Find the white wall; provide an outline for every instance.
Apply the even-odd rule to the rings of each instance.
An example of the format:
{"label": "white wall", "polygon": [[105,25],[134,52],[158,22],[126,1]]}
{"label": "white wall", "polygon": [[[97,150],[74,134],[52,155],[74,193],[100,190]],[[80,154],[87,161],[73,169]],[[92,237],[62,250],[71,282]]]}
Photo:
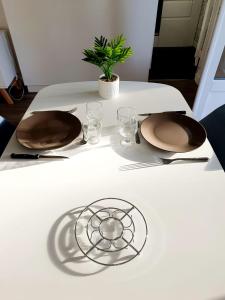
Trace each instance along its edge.
{"label": "white wall", "polygon": [[8,27],[5,15],[3,10],[2,1],[3,0],[0,0],[0,28],[6,28]]}
{"label": "white wall", "polygon": [[95,80],[100,73],[96,67],[82,61],[82,50],[92,45],[94,36],[102,34],[111,37],[116,35],[122,33],[127,37],[127,44],[133,47],[135,55],[117,69],[116,70],[119,74],[122,80],[134,80],[147,81],[151,58],[153,43],[156,13],[158,0],[68,0],[64,1],[60,0],[2,0],[14,45],[17,55],[24,80],[26,85],[30,86],[37,85],[48,85],[61,82],[88,80]]}
{"label": "white wall", "polygon": [[11,51],[10,51],[8,38],[6,30],[0,30],[0,78],[0,88],[6,88],[10,85],[14,78],[16,74],[16,72],[14,62]]}

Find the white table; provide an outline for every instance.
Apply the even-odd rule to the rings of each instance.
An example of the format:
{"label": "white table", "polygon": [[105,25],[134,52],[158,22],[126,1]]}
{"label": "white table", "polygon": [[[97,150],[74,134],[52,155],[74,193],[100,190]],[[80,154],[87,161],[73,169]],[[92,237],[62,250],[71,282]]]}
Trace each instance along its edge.
{"label": "white table", "polygon": [[[0,298],[6,300],[47,300],[78,299],[93,300],[114,299],[195,300],[223,299],[225,295],[225,201],[224,174],[207,140],[199,149],[181,155],[187,157],[208,156],[212,159],[208,163],[188,164],[180,164],[122,172],[118,170],[119,166],[134,161],[150,159],[154,151],[144,142],[126,149],[119,146],[113,129],[116,121],[116,110],[119,106],[128,105],[135,107],[137,112],[175,110],[186,110],[189,116],[191,112],[179,91],[169,86],[151,83],[129,82],[122,82],[120,96],[117,100],[102,100],[105,114],[103,136],[101,143],[95,146],[88,145],[77,147],[75,142],[64,148],[49,152],[71,156],[67,161],[10,161],[9,156],[10,152],[24,152],[23,148],[19,146],[13,136],[4,153],[1,162],[0,180],[1,184],[0,208]],[[73,239],[74,235],[72,231],[74,219],[68,212],[77,207],[86,205],[98,199],[107,197],[118,197],[133,203],[145,216],[149,230],[147,242],[141,254],[130,262],[121,266],[104,268],[96,264],[97,274],[89,274],[89,262],[79,264],[74,258]],[[96,82],[83,82],[56,85],[48,87],[39,92],[25,116],[35,110],[57,109],[66,110],[75,106],[79,109],[75,113],[82,121],[85,113],[85,102],[99,99]]]}

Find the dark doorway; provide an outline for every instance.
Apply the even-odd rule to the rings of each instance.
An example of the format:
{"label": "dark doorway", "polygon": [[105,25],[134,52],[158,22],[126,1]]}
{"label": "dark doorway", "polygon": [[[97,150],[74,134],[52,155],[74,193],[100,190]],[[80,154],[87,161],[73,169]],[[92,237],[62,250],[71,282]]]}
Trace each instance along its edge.
{"label": "dark doorway", "polygon": [[199,22],[204,0],[177,1],[159,0],[155,34],[155,39],[152,58],[152,63],[149,72],[149,81],[165,83],[173,86],[179,89],[192,108],[197,90],[197,85],[195,82],[195,74],[197,68],[195,64],[195,54],[198,38]]}
{"label": "dark doorway", "polygon": [[160,79],[194,79],[196,70],[195,61],[195,47],[153,47],[152,63],[151,68],[149,74],[149,80]]}

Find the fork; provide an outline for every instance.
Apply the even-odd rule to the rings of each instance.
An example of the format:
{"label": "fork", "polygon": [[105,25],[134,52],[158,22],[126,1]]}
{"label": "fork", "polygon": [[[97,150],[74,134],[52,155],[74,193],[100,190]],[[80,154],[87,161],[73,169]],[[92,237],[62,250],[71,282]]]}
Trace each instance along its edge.
{"label": "fork", "polygon": [[198,158],[177,158],[171,159],[161,158],[157,158],[160,159],[156,162],[140,162],[132,164],[124,165],[119,168],[120,171],[124,171],[136,169],[143,168],[151,167],[156,166],[164,165],[168,165],[174,162],[175,161],[184,161],[197,163],[198,162],[206,162],[210,159],[207,157],[200,157]]}

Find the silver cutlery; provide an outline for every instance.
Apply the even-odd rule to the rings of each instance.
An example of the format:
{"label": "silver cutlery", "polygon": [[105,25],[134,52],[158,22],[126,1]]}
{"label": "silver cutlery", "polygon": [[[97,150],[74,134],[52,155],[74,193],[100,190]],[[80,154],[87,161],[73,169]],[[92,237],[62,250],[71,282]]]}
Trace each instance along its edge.
{"label": "silver cutlery", "polygon": [[85,135],[83,131],[81,142],[80,140],[79,144],[81,145],[85,145],[87,142],[86,138],[85,140]]}
{"label": "silver cutlery", "polygon": [[54,159],[65,159],[69,158],[69,157],[58,155],[49,155],[33,154],[19,154],[13,153],[9,156],[13,159],[31,159],[36,160],[41,158]]}
{"label": "silver cutlery", "polygon": [[151,167],[163,165],[168,165],[176,161],[183,161],[196,163],[201,162],[206,162],[210,159],[207,157],[201,157],[197,158],[178,158],[170,159],[162,158],[158,158],[158,161],[154,162],[140,162],[132,164],[124,165],[119,168],[120,171],[126,171],[135,169]]}
{"label": "silver cutlery", "polygon": [[[171,111],[157,112],[160,113],[173,113],[186,114],[186,111],[182,110],[177,110],[179,111]],[[149,116],[153,114],[157,114],[155,113],[142,113],[137,115],[142,116]]]}
{"label": "silver cutlery", "polygon": [[74,113],[77,109],[77,107],[75,107],[70,110],[65,111],[65,112],[73,114],[71,113]]}
{"label": "silver cutlery", "polygon": [[[77,109],[77,107],[75,107],[70,110],[65,110],[67,111],[62,110],[62,112],[71,113],[71,114],[75,112]],[[45,111],[34,111],[30,113],[33,114],[43,112],[48,112],[52,110],[47,110]],[[55,110],[54,110],[52,111],[57,111]],[[60,109],[59,111],[61,111]]]}
{"label": "silver cutlery", "polygon": [[138,121],[138,125],[137,132],[135,134],[135,140],[136,144],[140,144],[141,142],[139,133],[140,125],[141,125],[140,121]]}

